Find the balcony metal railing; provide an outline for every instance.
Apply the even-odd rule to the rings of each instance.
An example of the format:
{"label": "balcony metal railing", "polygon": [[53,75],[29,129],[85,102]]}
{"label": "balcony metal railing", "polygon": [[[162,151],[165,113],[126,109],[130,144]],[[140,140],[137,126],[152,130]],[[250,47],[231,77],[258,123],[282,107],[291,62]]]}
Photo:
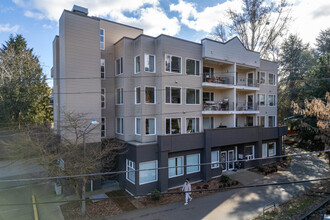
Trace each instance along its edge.
{"label": "balcony metal railing", "polygon": [[229,76],[225,76],[221,74],[217,73],[212,73],[214,74],[208,73],[204,73],[203,76],[203,82],[215,83],[220,84],[234,85],[234,77]]}
{"label": "balcony metal railing", "polygon": [[236,103],[236,111],[257,111],[259,110],[259,106],[258,103],[254,102],[240,102]]}
{"label": "balcony metal railing", "polygon": [[234,109],[234,102],[224,101],[214,102],[210,102],[210,101],[208,102],[204,102],[203,111],[233,111]]}
{"label": "balcony metal railing", "polygon": [[247,78],[242,78],[238,77],[237,80],[237,85],[241,86],[254,87],[259,87],[259,84],[257,80],[255,80]]}

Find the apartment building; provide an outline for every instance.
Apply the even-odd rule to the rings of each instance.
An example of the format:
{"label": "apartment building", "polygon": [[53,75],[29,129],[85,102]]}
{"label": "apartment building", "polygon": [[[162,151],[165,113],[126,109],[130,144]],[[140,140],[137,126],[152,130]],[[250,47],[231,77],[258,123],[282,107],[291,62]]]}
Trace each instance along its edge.
{"label": "apartment building", "polygon": [[[287,133],[287,127],[277,127],[277,64],[260,58],[260,54],[246,49],[237,37],[223,43],[209,39],[204,39],[197,43],[165,35],[154,37],[144,35],[143,30],[96,17],[89,17],[87,9],[75,6],[72,11],[64,11],[59,22],[59,36],[55,37],[53,44],[54,63],[52,74],[54,81],[54,126],[57,133],[63,136],[68,136],[62,128],[64,111],[72,111],[87,114],[91,120],[98,120],[101,124],[88,139],[87,142],[99,142],[104,138],[115,138],[125,141],[128,152],[119,156],[119,170],[131,171],[119,177],[120,185],[130,193],[136,195],[148,193],[155,189],[162,191],[181,185],[187,177],[193,181],[206,181],[230,170],[249,167],[273,161],[272,158],[254,162],[253,158],[265,158],[282,154],[282,136]],[[135,170],[152,169],[161,167],[171,167],[167,169],[140,171]],[[210,165],[199,165],[207,162]]]}

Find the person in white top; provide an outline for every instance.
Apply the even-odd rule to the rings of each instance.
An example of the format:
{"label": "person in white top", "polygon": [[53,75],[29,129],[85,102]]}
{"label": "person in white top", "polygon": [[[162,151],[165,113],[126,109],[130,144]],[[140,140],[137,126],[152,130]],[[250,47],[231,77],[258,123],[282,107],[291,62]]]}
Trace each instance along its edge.
{"label": "person in white top", "polygon": [[185,201],[184,205],[187,205],[188,203],[188,198],[190,202],[192,199],[191,195],[190,197],[191,193],[191,185],[188,178],[187,178],[182,188],[182,191],[186,192],[185,193]]}

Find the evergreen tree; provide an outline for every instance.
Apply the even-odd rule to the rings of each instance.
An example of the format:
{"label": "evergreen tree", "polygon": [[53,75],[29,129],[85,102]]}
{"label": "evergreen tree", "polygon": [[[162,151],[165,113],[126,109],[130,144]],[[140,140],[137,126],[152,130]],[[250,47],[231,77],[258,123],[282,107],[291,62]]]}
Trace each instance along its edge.
{"label": "evergreen tree", "polygon": [[40,66],[38,57],[33,53],[33,49],[27,48],[27,43],[21,34],[14,36],[10,36],[9,40],[0,48],[0,119],[1,123],[0,126],[5,127],[12,126],[20,128],[23,126],[30,124],[39,124],[49,122],[52,120],[51,108],[49,102],[51,90],[46,82],[46,77],[43,75],[41,66]]}

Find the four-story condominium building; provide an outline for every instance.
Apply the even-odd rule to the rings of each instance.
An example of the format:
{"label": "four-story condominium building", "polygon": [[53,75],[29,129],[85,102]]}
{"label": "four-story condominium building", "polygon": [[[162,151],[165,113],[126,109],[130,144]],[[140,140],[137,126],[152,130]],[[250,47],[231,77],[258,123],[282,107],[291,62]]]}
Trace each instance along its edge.
{"label": "four-story condominium building", "polygon": [[[246,49],[236,37],[225,43],[204,39],[197,43],[165,35],[154,37],[144,35],[143,30],[95,17],[88,16],[88,10],[74,5],[73,11],[64,11],[59,22],[59,34],[53,42],[54,62],[52,73],[54,80],[54,128],[62,137],[67,135],[62,128],[65,112],[73,111],[88,114],[89,118],[100,121],[102,125],[93,131],[94,135],[86,142],[99,142],[104,138],[117,138],[126,142],[128,152],[119,157],[119,170],[131,171],[119,177],[120,185],[133,195],[145,194],[155,189],[164,191],[182,184],[187,176],[192,181],[208,180],[230,170],[258,165],[272,160],[253,161],[254,158],[265,158],[282,154],[282,136],[287,133],[287,127],[277,127],[277,64],[260,58],[260,54]],[[161,167],[171,167],[167,169],[136,171]]]}

